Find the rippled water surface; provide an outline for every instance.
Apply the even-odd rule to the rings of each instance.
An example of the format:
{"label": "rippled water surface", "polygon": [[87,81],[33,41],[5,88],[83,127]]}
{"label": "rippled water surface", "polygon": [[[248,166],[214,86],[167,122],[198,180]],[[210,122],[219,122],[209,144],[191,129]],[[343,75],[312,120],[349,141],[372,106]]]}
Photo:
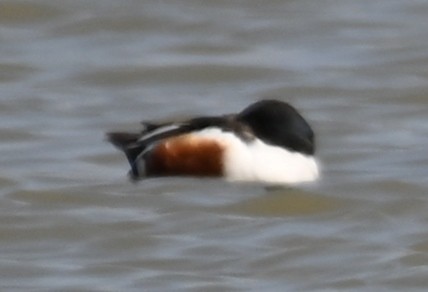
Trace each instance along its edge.
{"label": "rippled water surface", "polygon": [[[24,290],[41,291],[280,291],[337,290],[396,291],[425,290],[428,286],[428,150],[428,2],[419,0],[221,1],[158,1],[66,0],[62,1],[0,0],[0,286],[2,291]],[[133,184],[126,177],[128,166],[121,154],[103,140],[106,130],[138,130],[140,120],[197,114],[217,114],[237,111],[263,97],[274,97],[290,102],[306,116],[316,130],[323,177],[318,183],[283,189],[186,178],[152,179]]]}

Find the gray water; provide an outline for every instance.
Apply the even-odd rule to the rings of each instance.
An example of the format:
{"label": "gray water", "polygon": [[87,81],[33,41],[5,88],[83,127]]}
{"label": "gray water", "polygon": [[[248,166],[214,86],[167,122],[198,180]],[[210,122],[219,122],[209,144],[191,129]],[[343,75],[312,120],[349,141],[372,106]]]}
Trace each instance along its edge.
{"label": "gray water", "polygon": [[[395,291],[426,290],[428,286],[428,153],[428,2],[421,0],[218,1],[46,0],[0,1],[0,291],[301,291],[322,290]],[[104,140],[105,130],[139,130],[139,121],[197,114],[220,114],[238,111],[253,101],[272,96],[291,103],[307,117],[317,133],[318,155],[322,165],[322,179],[316,183],[281,189],[229,183],[220,180],[181,178],[150,179],[134,184],[126,178],[128,166],[123,156]]]}

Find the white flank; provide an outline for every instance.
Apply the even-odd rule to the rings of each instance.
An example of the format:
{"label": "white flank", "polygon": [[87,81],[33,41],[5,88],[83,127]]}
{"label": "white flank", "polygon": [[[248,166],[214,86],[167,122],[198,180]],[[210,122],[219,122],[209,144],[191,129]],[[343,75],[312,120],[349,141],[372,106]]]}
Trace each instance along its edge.
{"label": "white flank", "polygon": [[224,160],[224,171],[227,179],[233,181],[256,181],[277,184],[289,184],[313,181],[317,179],[319,175],[318,165],[314,157],[297,152],[293,152],[280,147],[267,144],[258,139],[248,142],[243,141],[232,133],[224,132],[219,129],[214,128],[210,128],[196,133],[199,135],[215,139],[219,141],[224,145],[226,150]]}

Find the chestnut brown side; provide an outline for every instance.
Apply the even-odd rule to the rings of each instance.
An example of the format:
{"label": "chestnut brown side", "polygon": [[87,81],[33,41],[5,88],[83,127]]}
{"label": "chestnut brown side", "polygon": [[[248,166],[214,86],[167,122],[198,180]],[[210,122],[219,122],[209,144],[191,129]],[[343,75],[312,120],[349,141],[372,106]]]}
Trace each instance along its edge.
{"label": "chestnut brown side", "polygon": [[224,147],[216,140],[209,138],[199,137],[191,134],[187,134],[164,140],[155,146],[155,148],[148,153],[146,160],[146,176],[200,176],[215,177],[223,175],[223,167],[222,160],[224,151]]}

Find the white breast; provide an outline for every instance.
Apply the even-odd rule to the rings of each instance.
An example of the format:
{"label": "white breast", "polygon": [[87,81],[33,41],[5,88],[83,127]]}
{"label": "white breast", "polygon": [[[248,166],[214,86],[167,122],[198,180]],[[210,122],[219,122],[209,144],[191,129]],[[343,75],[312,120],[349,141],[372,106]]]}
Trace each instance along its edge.
{"label": "white breast", "polygon": [[290,184],[317,180],[319,174],[318,166],[315,157],[299,153],[290,151],[280,147],[269,145],[258,139],[248,142],[243,141],[232,133],[224,132],[219,129],[205,129],[198,133],[211,138],[215,138],[222,142],[225,147],[224,166],[224,172],[227,179],[233,181],[256,181],[269,183],[286,184]]}

